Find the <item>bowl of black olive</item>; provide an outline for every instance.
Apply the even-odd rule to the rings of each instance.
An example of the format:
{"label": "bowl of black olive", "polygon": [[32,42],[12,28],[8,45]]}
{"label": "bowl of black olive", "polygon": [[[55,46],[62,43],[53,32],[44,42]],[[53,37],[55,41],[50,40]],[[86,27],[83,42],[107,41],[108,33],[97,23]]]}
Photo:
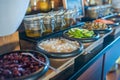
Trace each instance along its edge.
{"label": "bowl of black olive", "polygon": [[20,50],[18,51],[14,51],[6,53],[0,54],[0,80],[35,80],[39,78],[45,74],[48,70],[49,66],[50,62],[49,64],[49,60],[46,55],[43,54],[39,52],[31,50],[26,50],[22,51]]}

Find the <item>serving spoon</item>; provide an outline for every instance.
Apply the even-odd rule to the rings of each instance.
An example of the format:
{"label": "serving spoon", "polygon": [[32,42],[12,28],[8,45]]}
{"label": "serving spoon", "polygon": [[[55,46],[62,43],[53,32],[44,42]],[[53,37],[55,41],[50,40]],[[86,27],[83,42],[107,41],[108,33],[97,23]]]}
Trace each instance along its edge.
{"label": "serving spoon", "polygon": [[22,53],[23,55],[27,55],[32,57],[34,59],[40,63],[42,63],[42,64],[47,66],[54,71],[58,73],[59,71],[60,70],[56,69],[53,67],[49,65],[38,59],[32,54],[30,53]]}

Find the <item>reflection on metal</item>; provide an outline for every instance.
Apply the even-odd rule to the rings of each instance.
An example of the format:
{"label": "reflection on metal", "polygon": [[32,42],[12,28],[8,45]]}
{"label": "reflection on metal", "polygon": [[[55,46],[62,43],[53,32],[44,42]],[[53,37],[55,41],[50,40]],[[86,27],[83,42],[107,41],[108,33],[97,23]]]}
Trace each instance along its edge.
{"label": "reflection on metal", "polygon": [[116,61],[117,64],[120,64],[120,56]]}

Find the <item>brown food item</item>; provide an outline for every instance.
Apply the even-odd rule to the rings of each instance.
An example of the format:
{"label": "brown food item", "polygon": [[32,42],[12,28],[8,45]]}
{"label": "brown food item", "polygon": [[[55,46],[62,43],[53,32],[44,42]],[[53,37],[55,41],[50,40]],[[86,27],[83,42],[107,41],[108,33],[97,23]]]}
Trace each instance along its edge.
{"label": "brown food item", "polygon": [[82,27],[89,30],[103,30],[108,28],[108,26],[107,25],[103,23],[93,22],[89,22],[85,23],[86,24]]}
{"label": "brown food item", "polygon": [[47,12],[51,10],[51,5],[50,0],[39,0],[37,3],[37,5],[38,9],[42,12]]}
{"label": "brown food item", "polygon": [[110,20],[98,19],[93,22],[100,22],[106,24],[114,24],[114,22]]}
{"label": "brown food item", "polygon": [[[31,57],[26,55],[22,55],[21,53],[9,53],[11,54],[7,54],[0,57],[0,80],[7,80],[5,79],[10,80],[14,78],[18,78],[22,76],[25,76],[30,75],[30,74],[35,72],[39,69],[43,67],[43,65],[35,60]],[[35,55],[36,57],[37,58],[42,61],[45,62],[45,58],[41,56],[37,55]]]}

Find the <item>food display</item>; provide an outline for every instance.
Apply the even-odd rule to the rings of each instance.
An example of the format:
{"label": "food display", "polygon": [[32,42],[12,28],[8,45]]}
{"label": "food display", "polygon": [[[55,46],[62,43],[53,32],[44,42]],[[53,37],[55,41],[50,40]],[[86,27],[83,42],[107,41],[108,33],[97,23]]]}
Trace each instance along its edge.
{"label": "food display", "polygon": [[94,36],[94,31],[90,30],[92,31],[86,29],[74,28],[73,28],[69,30],[68,31],[67,33],[69,37],[78,38],[90,38]]}
{"label": "food display", "polygon": [[[13,52],[1,55],[0,58],[0,80],[14,80],[18,79],[21,80],[25,79],[29,79],[33,77],[33,79],[36,79],[34,75],[36,74],[36,76],[38,76],[37,74],[39,74],[40,77],[41,73],[43,74],[44,65],[41,63],[40,63],[37,61],[32,57],[28,55],[24,55],[21,53],[29,53],[29,52],[25,51],[27,52],[23,51],[24,52],[20,51],[16,51],[14,52]],[[31,51],[30,53],[33,54],[34,54],[35,57],[41,61],[45,63],[47,62],[46,58],[42,55],[39,53],[39,54],[35,52]]]}
{"label": "food display", "polygon": [[51,38],[43,40],[37,43],[39,44],[37,44],[38,50],[39,50],[46,54],[48,57],[57,58],[62,58],[76,56],[74,55],[80,54],[81,50],[82,52],[83,47],[81,43],[77,41],[69,40],[62,37],[59,37],[55,38]]}
{"label": "food display", "polygon": [[42,41],[39,45],[39,47],[47,51],[48,52],[62,52],[60,53],[65,52],[71,52],[79,48],[80,45],[79,44],[77,41],[71,41],[66,39],[60,38],[62,39],[51,39],[44,41]]}
{"label": "food display", "polygon": [[108,26],[107,25],[103,23],[93,22],[89,22],[85,23],[86,24],[82,27],[89,30],[104,30],[108,28]]}
{"label": "food display", "polygon": [[93,31],[94,30],[90,30],[79,28],[72,28],[66,31],[64,31],[63,36],[69,39],[73,40],[77,40],[83,42],[89,42],[97,40],[99,38],[99,34]]}
{"label": "food display", "polygon": [[101,19],[97,19],[93,22],[97,22],[107,24],[114,24],[114,22],[110,20]]}
{"label": "food display", "polygon": [[111,31],[112,30],[111,26],[108,25],[100,22],[86,22],[84,26],[82,27],[85,29],[92,30],[99,33],[103,34]]}

